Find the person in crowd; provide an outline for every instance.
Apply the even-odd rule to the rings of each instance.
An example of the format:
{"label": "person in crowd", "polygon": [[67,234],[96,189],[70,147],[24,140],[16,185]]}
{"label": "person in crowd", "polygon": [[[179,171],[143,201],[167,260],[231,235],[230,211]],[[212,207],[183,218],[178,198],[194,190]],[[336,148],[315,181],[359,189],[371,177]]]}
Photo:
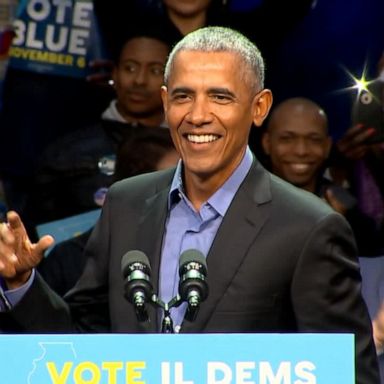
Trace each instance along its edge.
{"label": "person in crowd", "polygon": [[[148,13],[153,13],[158,16],[162,16],[170,22],[183,36],[199,28],[210,25],[217,25],[230,26],[238,28],[245,34],[252,38],[258,35],[261,29],[258,24],[269,22],[274,19],[279,21],[283,27],[288,29],[297,23],[309,10],[313,4],[313,0],[300,0],[294,3],[287,4],[274,0],[261,0],[243,10],[236,5],[236,0],[229,1],[217,0],[194,0],[190,1],[168,0],[160,0],[150,1],[134,0],[133,4],[138,8]],[[272,37],[268,38],[272,41]]]}
{"label": "person in crowd", "polygon": [[311,192],[320,194],[322,179],[318,176],[323,174],[325,164],[331,148],[332,140],[328,133],[326,115],[322,108],[309,99],[297,97],[288,99],[276,106],[273,110],[268,121],[267,128],[262,140],[263,149],[269,157],[269,166],[272,172],[296,186]]}
{"label": "person in crowd", "polygon": [[[83,11],[81,16],[75,11],[76,2],[70,2],[63,8],[52,2],[38,2],[31,0],[12,1],[13,7],[18,4],[14,22],[14,34],[2,90],[2,107],[0,111],[0,124],[2,135],[0,143],[0,176],[3,181],[7,205],[12,209],[23,210],[33,177],[37,160],[41,153],[51,143],[61,136],[98,121],[101,113],[106,108],[113,96],[110,87],[101,87],[93,81],[87,81],[87,75],[98,71],[88,66],[88,60],[104,57],[104,39],[98,27],[93,10],[93,2],[79,6]],[[84,28],[82,38],[75,41],[70,39],[70,31],[75,30],[80,17]],[[7,13],[2,2],[1,19]],[[62,12],[59,16],[54,15],[59,8]],[[15,158],[13,151],[19,154]],[[33,33],[29,26],[35,29]]]}
{"label": "person in crowd", "polygon": [[225,13],[226,11],[226,5],[222,1],[212,0],[196,0],[189,2],[182,2],[175,0],[159,0],[157,6],[160,14],[163,14],[182,36],[184,36],[189,33],[200,28],[213,23],[227,23],[228,21]]}
{"label": "person in crowd", "polygon": [[252,124],[261,126],[272,104],[272,92],[264,86],[264,64],[259,49],[243,35],[229,28],[207,27],[188,34],[173,49],[166,64],[162,92],[165,114],[174,144],[181,158],[176,168],[126,179],[115,184],[109,189],[100,219],[90,237],[86,250],[87,260],[83,274],[74,288],[62,299],[52,292],[35,269],[45,249],[53,243],[52,236],[44,236],[36,243],[30,242],[19,214],[8,211],[8,222],[0,226],[0,275],[2,279],[0,327],[3,332],[159,332],[160,314],[153,306],[148,308],[149,321],[141,321],[132,305],[124,297],[124,279],[121,270],[122,257],[130,250],[140,250],[147,255],[153,271],[152,281],[159,297],[167,303],[177,294],[179,281],[178,265],[180,253],[194,248],[206,256],[210,293],[201,305],[196,319],[186,318],[188,303],[170,309],[175,331],[187,333],[212,332],[349,332],[355,334],[356,370],[356,384],[378,383],[378,370],[370,319],[361,294],[361,279],[352,233],[345,218],[312,194],[295,187],[266,171],[248,148],[248,138]]}
{"label": "person in crowd", "polygon": [[[341,184],[345,184],[355,191],[360,209],[374,221],[380,233],[380,255],[384,256],[384,181],[383,177],[384,161],[384,117],[383,113],[384,99],[384,53],[378,63],[378,75],[376,79],[369,83],[368,87],[359,94],[352,111],[354,125],[346,131],[342,137],[336,142],[333,155],[333,162],[331,166],[332,175]],[[377,351],[380,355],[380,364],[383,368],[384,336],[384,304],[383,301],[373,313],[373,335]]]}
{"label": "person in crowd", "polygon": [[330,167],[332,177],[338,184],[348,186],[356,196],[358,208],[373,220],[381,234],[381,254],[384,253],[384,180],[382,176],[384,164],[384,117],[383,113],[384,99],[384,54],[378,64],[378,77],[369,83],[367,87],[359,92],[352,108],[352,125],[335,144],[332,153]]}
{"label": "person in crowd", "polygon": [[[102,0],[95,0],[95,11],[107,36],[108,44],[113,44],[115,36],[120,34],[119,30],[126,26],[126,15],[131,15],[131,25],[137,24],[136,18],[147,25],[155,23],[162,29],[166,30],[168,35],[174,40],[178,40],[187,34],[201,27],[217,25],[234,28],[239,31],[263,48],[264,55],[271,59],[270,64],[277,48],[289,33],[310,11],[314,3],[314,0],[298,0],[294,2],[284,2],[277,0],[263,0],[256,2],[245,11],[236,6],[236,0],[229,1],[217,0],[191,0],[187,1],[173,0],[134,0],[129,2],[122,0],[113,0],[108,4]],[[280,33],[272,34],[263,33],[271,22],[279,26]]]}
{"label": "person in crowd", "polygon": [[117,97],[112,100],[109,106],[103,113],[99,122],[62,137],[48,147],[42,155],[35,176],[33,189],[28,197],[24,213],[29,231],[32,232],[34,227],[39,224],[86,212],[98,208],[100,199],[114,179],[114,167],[116,151],[120,142],[137,130],[147,127],[154,129],[165,126],[160,90],[163,80],[164,64],[170,48],[167,39],[161,34],[149,28],[145,31],[137,31],[122,40],[121,48],[117,51],[115,63],[112,74],[113,86]]}
{"label": "person in crowd", "polygon": [[275,174],[294,185],[315,194],[329,203],[331,207],[341,214],[345,216],[352,228],[357,242],[359,255],[364,256],[374,256],[380,253],[379,234],[373,221],[359,210],[356,198],[348,190],[337,185],[328,178],[324,177],[332,144],[332,140],[328,133],[328,123],[326,114],[322,108],[311,100],[305,98],[297,97],[285,100],[275,107],[268,121],[267,128],[262,138],[262,146],[268,157],[268,168]]}
{"label": "person in crowd", "polygon": [[[286,2],[278,0],[263,0],[256,2],[245,11],[236,6],[236,0],[229,1],[217,0],[194,0],[190,1],[168,0],[135,0],[128,2],[124,0],[112,0],[108,3],[102,0],[95,0],[95,9],[108,41],[108,45],[114,45],[115,36],[119,36],[121,30],[127,27],[126,15],[130,15],[132,28],[141,23],[147,25],[157,25],[159,29],[165,31],[172,41],[177,41],[188,33],[205,26],[219,26],[230,27],[241,32],[253,41],[261,50],[268,69],[266,83],[271,82],[275,76],[274,72],[280,70],[275,65],[275,56],[287,36],[309,13],[314,3],[314,0],[299,0],[292,2]],[[260,152],[260,130],[252,129],[249,144],[253,151]],[[278,25],[280,33],[268,34],[264,32],[271,24]]]}
{"label": "person in crowd", "polygon": [[[155,129],[145,127],[136,132],[129,138],[121,143],[117,152],[114,179],[116,181],[144,173],[165,169],[176,165],[179,157],[171,139],[169,130],[165,129]],[[38,271],[44,279],[55,292],[62,296],[70,290],[75,284],[81,275],[86,261],[84,251],[85,247],[93,228],[93,227],[78,236],[69,239],[54,246],[38,266]]]}
{"label": "person in crowd", "polygon": [[[336,142],[333,153],[330,169],[332,177],[341,185],[346,185],[354,191],[358,201],[358,205],[363,212],[374,220],[378,229],[384,234],[384,186],[382,174],[382,170],[384,165],[384,137],[378,141],[374,139],[376,129],[363,124],[356,124],[346,131],[342,138]],[[384,252],[384,243],[382,243],[382,249]]]}

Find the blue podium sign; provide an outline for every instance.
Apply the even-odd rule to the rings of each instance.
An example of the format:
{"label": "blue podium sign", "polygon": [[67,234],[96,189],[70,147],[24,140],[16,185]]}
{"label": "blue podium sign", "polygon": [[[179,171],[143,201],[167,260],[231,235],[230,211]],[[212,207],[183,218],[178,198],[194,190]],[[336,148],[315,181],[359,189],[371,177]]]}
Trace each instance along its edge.
{"label": "blue podium sign", "polygon": [[354,336],[349,334],[180,334],[168,335],[162,334],[140,335],[114,334],[84,335],[1,335],[0,340],[0,369],[2,382],[12,384],[190,384],[354,384]]}

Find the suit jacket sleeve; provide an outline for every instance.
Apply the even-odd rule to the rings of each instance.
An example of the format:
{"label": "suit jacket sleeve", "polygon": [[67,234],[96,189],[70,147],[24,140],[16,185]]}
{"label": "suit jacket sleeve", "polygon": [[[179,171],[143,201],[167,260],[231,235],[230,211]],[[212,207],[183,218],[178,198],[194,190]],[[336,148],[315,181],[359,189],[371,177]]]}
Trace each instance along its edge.
{"label": "suit jacket sleeve", "polygon": [[293,306],[299,332],[349,332],[355,334],[356,372],[356,383],[374,383],[378,380],[377,376],[376,359],[371,336],[371,323],[365,303],[362,298],[361,289],[361,278],[357,258],[350,256],[356,254],[352,232],[342,217],[336,214],[327,216],[316,225],[311,232],[298,258],[291,287]]}

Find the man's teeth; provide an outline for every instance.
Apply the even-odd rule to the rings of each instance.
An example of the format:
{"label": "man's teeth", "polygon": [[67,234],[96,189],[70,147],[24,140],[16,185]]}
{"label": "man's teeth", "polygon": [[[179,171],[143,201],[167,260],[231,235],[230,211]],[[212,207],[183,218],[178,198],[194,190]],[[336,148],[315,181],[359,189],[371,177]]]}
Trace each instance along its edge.
{"label": "man's teeth", "polygon": [[219,137],[216,135],[211,134],[201,135],[195,135],[189,134],[187,135],[188,141],[190,141],[196,143],[207,143],[212,142],[218,139]]}

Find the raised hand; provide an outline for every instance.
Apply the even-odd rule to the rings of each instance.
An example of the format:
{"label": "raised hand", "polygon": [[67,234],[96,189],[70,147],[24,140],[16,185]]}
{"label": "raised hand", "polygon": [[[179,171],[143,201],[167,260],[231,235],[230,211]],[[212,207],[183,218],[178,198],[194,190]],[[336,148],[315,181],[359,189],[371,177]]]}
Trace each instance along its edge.
{"label": "raised hand", "polygon": [[0,223],[0,276],[3,278],[9,289],[14,289],[24,284],[28,279],[31,273],[32,269],[38,265],[44,255],[44,251],[54,243],[54,239],[48,235],[43,237],[36,243],[31,243],[23,223],[19,215],[13,211],[7,212],[7,223]]}
{"label": "raised hand", "polygon": [[375,128],[368,128],[361,124],[359,124],[354,126],[347,130],[343,137],[335,144],[340,153],[350,160],[356,160],[364,157],[370,146],[366,141],[369,138],[376,133]]}

